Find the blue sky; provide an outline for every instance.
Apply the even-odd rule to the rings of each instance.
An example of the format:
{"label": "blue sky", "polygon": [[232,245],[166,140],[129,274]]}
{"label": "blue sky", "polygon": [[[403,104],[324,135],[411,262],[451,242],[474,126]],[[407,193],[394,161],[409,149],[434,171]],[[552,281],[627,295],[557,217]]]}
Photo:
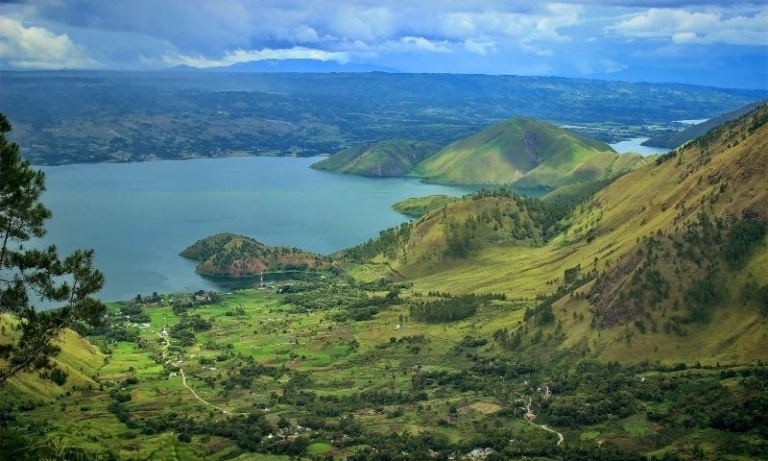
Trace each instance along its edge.
{"label": "blue sky", "polygon": [[768,5],[767,1],[655,0],[569,0],[558,2],[507,0],[432,0],[420,2],[409,0],[0,0],[0,69],[102,69],[153,70],[184,64],[197,67],[211,67],[256,60],[299,58],[381,66],[408,72],[432,72],[536,75],[677,82],[731,87],[768,88]]}

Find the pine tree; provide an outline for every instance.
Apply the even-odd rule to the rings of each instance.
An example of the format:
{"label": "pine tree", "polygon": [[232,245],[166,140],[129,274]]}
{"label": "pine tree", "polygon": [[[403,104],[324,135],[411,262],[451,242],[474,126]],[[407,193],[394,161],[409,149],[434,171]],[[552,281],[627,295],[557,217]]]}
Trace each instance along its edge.
{"label": "pine tree", "polygon": [[[17,373],[42,369],[44,375],[57,377],[57,382],[61,382],[62,372],[50,361],[61,349],[55,344],[62,330],[80,323],[98,324],[105,310],[105,305],[91,297],[103,287],[104,278],[101,272],[93,268],[93,250],[78,250],[62,259],[54,245],[41,249],[24,246],[32,238],[42,238],[45,234],[44,224],[53,215],[39,200],[45,189],[44,172],[32,169],[28,161],[22,158],[18,144],[8,141],[6,134],[11,131],[11,126],[5,115],[0,114],[0,314],[10,320],[13,327],[4,329],[0,341],[0,386]],[[42,306],[56,306],[47,310],[34,305],[36,299]]]}

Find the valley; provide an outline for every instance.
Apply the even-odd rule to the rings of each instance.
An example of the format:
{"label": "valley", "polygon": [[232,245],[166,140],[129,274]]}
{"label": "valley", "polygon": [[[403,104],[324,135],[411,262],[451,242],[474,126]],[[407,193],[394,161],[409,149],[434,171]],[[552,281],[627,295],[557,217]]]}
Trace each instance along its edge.
{"label": "valley", "polygon": [[[331,255],[334,269],[318,279],[277,282],[238,291],[147,295],[109,304],[104,326],[78,329],[89,342],[68,332],[57,360],[69,379],[61,386],[23,374],[1,389],[6,440],[14,440],[15,454],[42,457],[58,453],[100,458],[405,460],[410,459],[666,460],[761,459],[768,451],[765,350],[768,346],[768,252],[766,248],[768,205],[768,108],[764,105],[735,121],[723,124],[696,140],[616,176],[556,189],[539,199],[518,195],[507,189],[483,189],[461,198],[434,197],[401,202],[396,207],[421,217],[381,231],[377,237]],[[198,256],[205,259],[209,250],[236,262],[250,247],[261,257],[282,253],[246,238],[216,235]]]}

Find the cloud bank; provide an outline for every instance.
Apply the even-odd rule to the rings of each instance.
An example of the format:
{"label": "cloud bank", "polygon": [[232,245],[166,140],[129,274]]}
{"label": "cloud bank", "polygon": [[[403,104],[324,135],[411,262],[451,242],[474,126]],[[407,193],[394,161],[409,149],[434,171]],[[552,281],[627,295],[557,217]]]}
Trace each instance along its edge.
{"label": "cloud bank", "polygon": [[265,59],[312,59],[375,64],[413,72],[548,73],[567,76],[600,75],[653,68],[659,70],[681,66],[711,71],[737,58],[746,85],[758,85],[768,66],[768,6],[762,2],[734,2],[726,6],[710,0],[571,0],[544,3],[516,0],[414,2],[409,0],[222,0],[215,2],[204,0],[32,0],[20,3],[0,3],[0,17],[6,27],[0,27],[0,64],[7,68],[83,68],[90,67],[146,69],[182,64],[201,68]]}

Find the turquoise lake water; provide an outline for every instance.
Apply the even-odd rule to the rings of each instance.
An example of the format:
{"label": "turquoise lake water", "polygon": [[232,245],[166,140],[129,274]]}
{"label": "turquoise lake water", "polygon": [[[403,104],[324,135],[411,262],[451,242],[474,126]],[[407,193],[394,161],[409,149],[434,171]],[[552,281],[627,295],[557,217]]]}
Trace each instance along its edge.
{"label": "turquoise lake water", "polygon": [[106,285],[99,296],[102,300],[121,300],[155,291],[163,293],[222,288],[194,273],[195,263],[180,257],[178,253],[197,240],[218,232],[233,232],[247,235],[269,245],[289,245],[325,254],[355,245],[377,235],[380,230],[400,224],[408,218],[391,210],[391,204],[409,197],[434,194],[465,195],[470,189],[424,184],[415,179],[354,177],[313,170],[308,167],[318,158],[247,157],[119,164],[85,164],[45,167],[47,190],[42,200],[53,212],[46,240],[55,243],[64,254],[78,248],[96,249],[96,266],[106,274]]}

